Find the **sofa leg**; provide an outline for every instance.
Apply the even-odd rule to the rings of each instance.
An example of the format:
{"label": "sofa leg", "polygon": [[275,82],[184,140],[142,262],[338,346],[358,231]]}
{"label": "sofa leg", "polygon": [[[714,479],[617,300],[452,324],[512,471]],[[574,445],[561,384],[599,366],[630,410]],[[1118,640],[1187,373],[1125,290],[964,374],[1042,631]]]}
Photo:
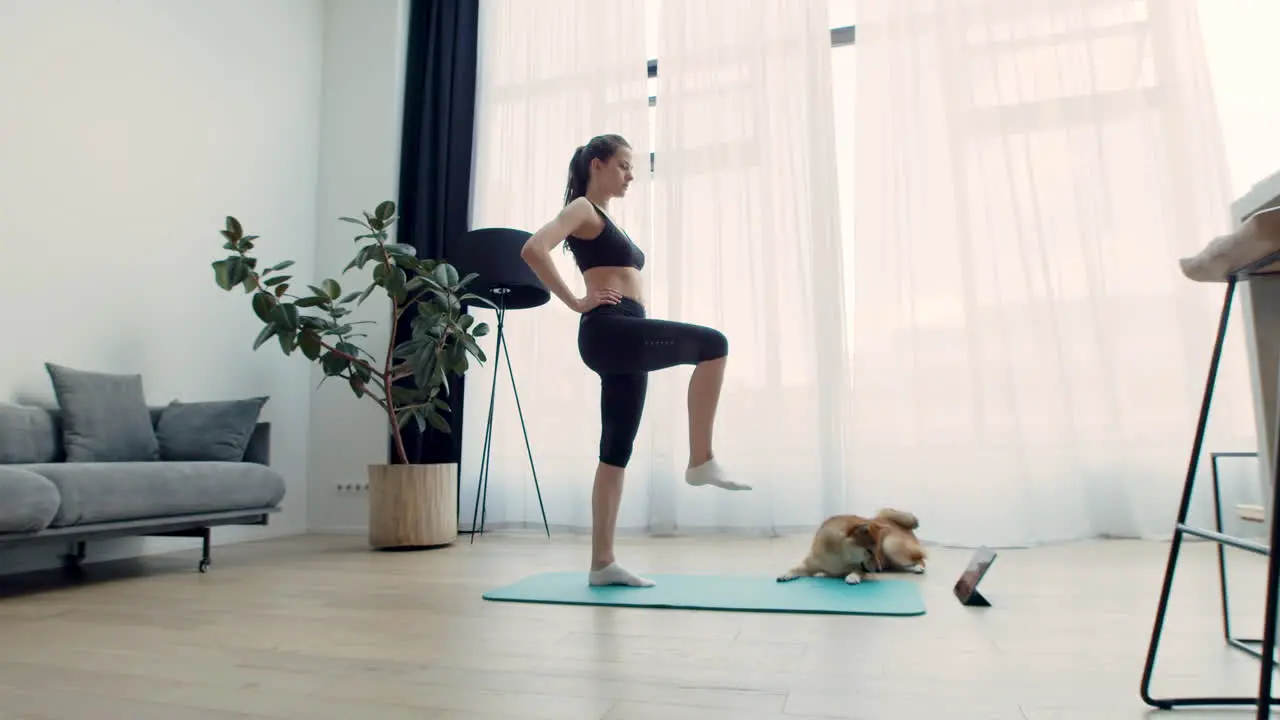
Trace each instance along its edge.
{"label": "sofa leg", "polygon": [[205,527],[200,529],[200,536],[202,540],[202,556],[198,568],[200,573],[206,573],[211,564],[211,528]]}
{"label": "sofa leg", "polygon": [[61,555],[62,564],[65,571],[77,571],[82,569],[82,562],[86,556],[86,541],[79,541],[75,543],[75,551]]}
{"label": "sofa leg", "polygon": [[194,527],[170,531],[147,533],[151,536],[162,537],[200,538],[202,542],[202,553],[198,568],[200,573],[205,573],[211,565],[211,527]]}

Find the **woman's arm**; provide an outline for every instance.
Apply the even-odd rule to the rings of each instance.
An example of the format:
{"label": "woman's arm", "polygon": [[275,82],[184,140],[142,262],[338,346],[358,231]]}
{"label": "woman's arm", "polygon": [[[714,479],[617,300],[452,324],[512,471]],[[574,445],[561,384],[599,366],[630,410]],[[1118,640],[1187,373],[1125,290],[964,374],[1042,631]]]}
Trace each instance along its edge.
{"label": "woman's arm", "polygon": [[567,306],[578,312],[582,312],[582,302],[575,297],[559,274],[549,252],[556,247],[569,235],[575,234],[592,212],[589,202],[584,198],[578,198],[564,207],[556,217],[541,228],[527,240],[521,251],[521,256],[547,288]]}

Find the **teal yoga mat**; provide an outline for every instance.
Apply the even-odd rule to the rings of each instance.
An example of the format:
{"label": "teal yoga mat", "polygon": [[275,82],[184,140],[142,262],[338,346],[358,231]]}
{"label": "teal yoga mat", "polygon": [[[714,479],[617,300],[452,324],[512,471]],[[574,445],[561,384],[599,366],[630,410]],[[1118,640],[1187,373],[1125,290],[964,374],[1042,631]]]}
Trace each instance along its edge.
{"label": "teal yoga mat", "polygon": [[686,574],[655,574],[646,576],[658,583],[655,587],[643,588],[619,586],[590,587],[584,572],[553,572],[533,575],[483,594],[484,599],[493,601],[761,612],[907,616],[925,615],[923,598],[916,583],[904,580],[873,578],[852,586],[837,578],[801,578],[781,583],[766,575]]}

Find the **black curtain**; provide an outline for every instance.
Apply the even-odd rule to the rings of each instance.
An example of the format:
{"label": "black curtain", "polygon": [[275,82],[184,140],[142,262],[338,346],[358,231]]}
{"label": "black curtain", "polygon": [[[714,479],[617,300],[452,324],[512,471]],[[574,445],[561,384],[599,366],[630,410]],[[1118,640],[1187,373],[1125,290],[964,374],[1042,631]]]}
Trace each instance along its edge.
{"label": "black curtain", "polygon": [[[398,206],[398,242],[415,246],[419,257],[449,260],[452,244],[458,242],[468,229],[475,106],[479,0],[413,0],[410,9]],[[459,462],[461,457],[463,378],[451,377],[449,394],[451,434],[430,429],[420,433],[415,422],[410,422],[401,433],[410,464]],[[408,338],[412,311],[405,313],[397,327],[399,337]],[[389,451],[392,463],[398,462],[393,444]]]}

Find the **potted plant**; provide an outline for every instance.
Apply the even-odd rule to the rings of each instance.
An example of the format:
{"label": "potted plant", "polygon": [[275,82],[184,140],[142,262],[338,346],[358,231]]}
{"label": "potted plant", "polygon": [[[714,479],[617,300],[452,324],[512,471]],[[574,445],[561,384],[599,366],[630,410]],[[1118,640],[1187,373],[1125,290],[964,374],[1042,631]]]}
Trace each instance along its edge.
{"label": "potted plant", "polygon": [[[492,303],[463,289],[476,275],[460,278],[456,269],[446,262],[417,257],[413,246],[389,242],[387,229],[395,222],[395,203],[386,200],[361,218],[339,218],[360,227],[355,255],[342,273],[372,265],[370,283],[362,289],[344,294],[339,281],[329,278],[308,287],[308,294],[291,292],[298,283],[285,271],[295,263],[289,259],[262,269],[253,253],[258,236],[244,234],[241,222],[229,215],[221,232],[230,255],[212,263],[217,285],[228,292],[242,287],[263,327],[252,344],[255,350],[272,340],[288,356],[297,351],[323,368],[323,382],[332,376],[346,381],[355,395],[376,404],[385,416],[398,463],[369,464],[369,543],[376,548],[427,547],[451,543],[457,536],[455,465],[451,464],[419,465],[409,463],[400,430],[412,419],[422,431],[429,425],[447,434],[452,429],[441,413],[448,412],[449,377],[462,375],[469,369],[469,355],[482,363],[487,359],[475,340],[488,333],[488,325],[463,312],[463,302]],[[349,319],[352,311],[379,289],[391,302],[389,341],[380,358],[361,346],[357,326],[374,321]],[[396,337],[402,316],[415,309],[407,339]]]}

